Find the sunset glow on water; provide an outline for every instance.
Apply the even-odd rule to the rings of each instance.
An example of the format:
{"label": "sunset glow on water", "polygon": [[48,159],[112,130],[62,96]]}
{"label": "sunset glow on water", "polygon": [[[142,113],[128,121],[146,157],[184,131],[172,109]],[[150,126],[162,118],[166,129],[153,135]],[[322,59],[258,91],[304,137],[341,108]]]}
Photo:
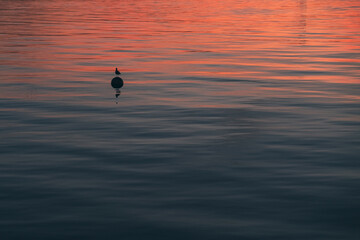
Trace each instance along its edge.
{"label": "sunset glow on water", "polygon": [[[359,210],[360,110],[360,2],[356,0],[253,0],[187,0],[171,1],[159,0],[125,1],[103,0],[27,0],[0,0],[0,239],[126,239],[232,239],[255,240],[274,239],[355,240],[360,236],[356,221]],[[125,86],[117,91],[110,86],[116,66],[120,71]]]}

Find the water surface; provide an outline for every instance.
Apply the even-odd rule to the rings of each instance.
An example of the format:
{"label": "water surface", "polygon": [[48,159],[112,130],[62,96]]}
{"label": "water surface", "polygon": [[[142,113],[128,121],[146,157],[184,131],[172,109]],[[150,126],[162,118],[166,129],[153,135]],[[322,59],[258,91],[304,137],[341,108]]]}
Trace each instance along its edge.
{"label": "water surface", "polygon": [[[359,192],[360,120],[360,58],[360,3],[356,0],[282,0],[254,1],[228,0],[132,1],[94,0],[12,1],[0,0],[0,235],[2,239],[242,239],[313,239],[319,240],[358,239]],[[115,67],[120,68],[125,84],[118,99],[110,85]]]}

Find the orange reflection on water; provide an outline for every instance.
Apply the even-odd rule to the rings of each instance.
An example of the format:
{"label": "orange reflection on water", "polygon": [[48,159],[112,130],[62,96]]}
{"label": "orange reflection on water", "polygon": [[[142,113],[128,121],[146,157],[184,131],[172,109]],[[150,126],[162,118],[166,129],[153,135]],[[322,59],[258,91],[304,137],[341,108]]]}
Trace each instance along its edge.
{"label": "orange reflection on water", "polygon": [[[12,2],[0,15],[0,29],[4,37],[0,42],[1,59],[0,64],[8,67],[1,70],[1,75],[10,81],[21,81],[48,86],[73,86],[66,83],[67,79],[86,82],[102,82],[101,76],[107,76],[113,72],[114,67],[119,67],[123,72],[132,73],[127,84],[146,84],[191,82],[191,77],[206,78],[253,80],[270,81],[291,81],[295,80],[318,81],[333,83],[359,83],[358,60],[356,56],[359,52],[359,37],[357,33],[360,28],[359,1],[332,0],[331,6],[325,1],[306,0],[290,1],[281,0],[265,1],[237,1],[233,0],[221,1],[210,0],[198,1],[124,1],[120,4],[116,1],[100,1],[85,5],[81,0],[65,4],[61,0],[54,1],[22,2]],[[45,80],[55,74],[59,76],[52,82]],[[19,76],[28,76],[19,80]],[[259,92],[264,90],[258,87]]]}

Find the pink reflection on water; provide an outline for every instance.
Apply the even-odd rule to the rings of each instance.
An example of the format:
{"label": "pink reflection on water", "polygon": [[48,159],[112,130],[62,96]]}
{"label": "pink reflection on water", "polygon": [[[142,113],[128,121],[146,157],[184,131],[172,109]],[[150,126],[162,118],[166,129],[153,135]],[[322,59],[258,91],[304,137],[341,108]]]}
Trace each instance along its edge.
{"label": "pink reflection on water", "polygon": [[[326,1],[303,0],[295,1],[239,1],[231,0],[222,2],[213,0],[199,1],[158,2],[157,1],[125,1],[119,6],[116,1],[103,1],[93,4],[83,4],[82,0],[66,4],[61,1],[20,2],[13,2],[0,16],[0,26],[3,37],[0,43],[1,58],[0,64],[6,66],[0,73],[4,80],[12,83],[23,82],[50,87],[78,87],[82,85],[71,81],[101,84],[116,65],[124,72],[135,74],[127,80],[130,85],[192,82],[191,77],[210,78],[219,78],[219,83],[211,82],[211,86],[222,84],[220,79],[235,78],[243,80],[318,81],[330,83],[359,83],[357,65],[359,61],[355,56],[359,51],[359,37],[357,33],[360,28],[360,18],[358,11],[360,5],[358,1],[332,1],[330,6]],[[224,94],[235,94],[224,85]],[[260,87],[255,90],[259,94],[265,89]],[[208,91],[205,86],[201,91]]]}

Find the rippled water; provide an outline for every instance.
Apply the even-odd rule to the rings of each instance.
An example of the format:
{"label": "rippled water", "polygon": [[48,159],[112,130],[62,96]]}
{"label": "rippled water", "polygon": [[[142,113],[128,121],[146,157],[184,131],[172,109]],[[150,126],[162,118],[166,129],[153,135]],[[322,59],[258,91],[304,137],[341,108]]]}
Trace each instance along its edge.
{"label": "rippled water", "polygon": [[[356,0],[258,0],[250,1],[232,0],[126,1],[98,0],[0,1],[0,239],[244,239],[317,239],[358,239],[360,132],[360,33],[360,3]],[[118,99],[110,85],[115,66],[121,70],[125,84]]]}

